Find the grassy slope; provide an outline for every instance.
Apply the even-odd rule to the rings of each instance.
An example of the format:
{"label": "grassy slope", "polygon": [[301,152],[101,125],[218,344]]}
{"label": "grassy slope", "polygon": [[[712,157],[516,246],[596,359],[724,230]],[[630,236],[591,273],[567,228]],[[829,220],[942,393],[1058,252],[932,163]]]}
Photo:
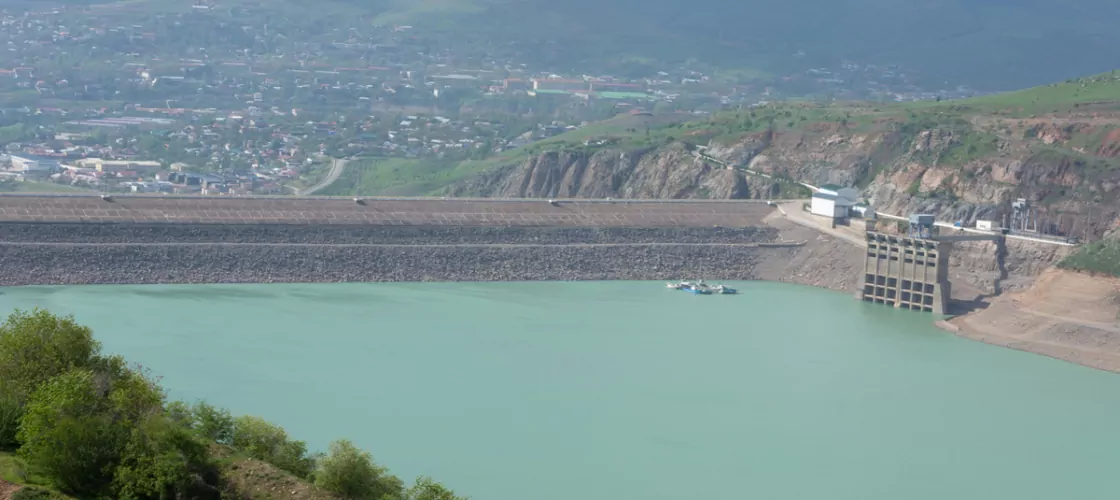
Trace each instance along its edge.
{"label": "grassy slope", "polygon": [[316,194],[345,196],[364,195],[424,195],[436,188],[458,180],[455,174],[455,166],[451,163],[433,159],[377,158],[369,158],[350,162],[341,176],[333,183]]}
{"label": "grassy slope", "polygon": [[1058,264],[1059,268],[1093,273],[1106,274],[1120,277],[1120,239],[1104,239],[1082,247],[1075,253],[1064,259]]}
{"label": "grassy slope", "polygon": [[0,182],[0,192],[49,193],[89,192],[90,190],[78,187],[49,182],[25,181],[21,182]]}
{"label": "grassy slope", "polygon": [[1029,116],[1034,114],[1059,113],[1078,110],[1082,105],[1094,105],[1093,110],[1120,110],[1120,70],[1111,72],[1023,90],[996,94],[956,101],[937,103],[924,102],[905,105],[906,109],[927,109],[937,111],[961,110],[982,113],[996,113],[1018,117]]}
{"label": "grassy slope", "polygon": [[351,162],[338,180],[317,194],[346,196],[361,195],[384,195],[407,196],[438,194],[442,188],[454,183],[543,152],[574,147],[582,147],[585,140],[594,138],[609,137],[625,138],[629,146],[639,145],[638,137],[647,123],[656,124],[681,122],[684,115],[670,115],[654,118],[623,115],[612,119],[588,125],[575,130],[522,147],[500,153],[485,160],[454,162],[423,158],[410,159],[400,158],[365,159]]}
{"label": "grassy slope", "polygon": [[[29,472],[27,467],[23,460],[11,453],[7,452],[0,452],[0,479],[9,483],[24,486],[34,486],[49,490],[49,487],[43,479]],[[56,498],[63,500],[71,498],[56,492],[55,491]]]}

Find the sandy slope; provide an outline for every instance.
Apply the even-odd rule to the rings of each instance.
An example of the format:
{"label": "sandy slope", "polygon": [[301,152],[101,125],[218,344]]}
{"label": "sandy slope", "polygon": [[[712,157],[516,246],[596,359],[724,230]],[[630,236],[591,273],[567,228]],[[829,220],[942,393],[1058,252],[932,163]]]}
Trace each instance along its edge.
{"label": "sandy slope", "polygon": [[998,297],[986,309],[952,319],[946,327],[962,336],[988,343],[1041,354],[1104,370],[1120,372],[1120,279],[1052,269],[1043,273],[1030,288],[1022,292]]}

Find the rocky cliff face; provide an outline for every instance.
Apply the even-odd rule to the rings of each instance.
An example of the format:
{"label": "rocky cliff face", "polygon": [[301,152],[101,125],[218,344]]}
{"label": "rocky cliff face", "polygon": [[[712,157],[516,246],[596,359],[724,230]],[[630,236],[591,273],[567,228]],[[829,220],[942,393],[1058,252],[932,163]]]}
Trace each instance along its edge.
{"label": "rocky cliff face", "polygon": [[[881,212],[903,216],[914,213],[934,213],[939,220],[961,221],[968,227],[978,220],[991,220],[1002,225],[1010,220],[1012,202],[1024,197],[1035,209],[1033,226],[1047,233],[1095,239],[1120,223],[1120,116],[1086,112],[1025,119],[975,115],[951,118],[893,117],[853,124],[842,122],[811,122],[711,139],[673,131],[678,139],[666,145],[636,149],[607,146],[597,149],[560,147],[448,189],[451,195],[518,197],[671,198],[782,198],[777,179],[790,179],[815,185],[834,184],[859,187],[865,200]],[[992,291],[1002,274],[994,246],[978,243],[959,244],[956,266],[980,290]],[[1005,268],[1018,275],[1035,275],[1066,255],[1056,248],[1043,251],[1029,245],[1020,249],[1013,244]],[[880,223],[879,230],[896,231],[895,223]]]}
{"label": "rocky cliff face", "polygon": [[504,197],[555,198],[632,198],[671,199],[688,198],[733,199],[745,198],[751,195],[742,174],[696,157],[686,149],[684,144],[679,143],[659,148],[628,150],[606,149],[593,152],[546,152],[517,165],[511,165],[485,175],[468,183],[452,187],[451,195],[467,195]]}
{"label": "rocky cliff face", "polygon": [[[894,214],[933,213],[941,220],[961,220],[970,225],[976,220],[1006,221],[1013,201],[1024,197],[1034,204],[1039,230],[1084,238],[1097,238],[1120,220],[1120,138],[1120,121],[1077,115],[1056,119],[995,120],[982,117],[940,124],[886,123],[868,128],[829,123],[808,124],[797,128],[744,134],[734,139],[691,144],[682,142],[642,149],[605,148],[593,151],[558,150],[546,152],[448,189],[450,195],[522,197],[710,198],[780,198],[775,179],[751,174],[752,172],[819,185],[834,184],[859,187],[867,201],[883,212]],[[697,148],[715,161],[706,160],[696,153]]]}

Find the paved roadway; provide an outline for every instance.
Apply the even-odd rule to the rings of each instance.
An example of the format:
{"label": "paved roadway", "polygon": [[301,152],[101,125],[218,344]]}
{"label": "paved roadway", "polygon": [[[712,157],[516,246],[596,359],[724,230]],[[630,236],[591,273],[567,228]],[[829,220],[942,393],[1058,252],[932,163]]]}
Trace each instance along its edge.
{"label": "paved roadway", "polygon": [[[1076,247],[1079,245],[1062,241],[1019,235],[1012,233],[1005,235],[1006,239],[1070,247]],[[954,224],[945,222],[935,222],[934,224],[939,227],[953,229],[963,232],[990,235],[996,234],[996,232],[972,228],[958,227]],[[879,217],[908,222],[908,218],[880,212],[875,212]]]}
{"label": "paved roadway", "polygon": [[119,242],[101,243],[77,242],[5,242],[1,242],[5,246],[16,246],[33,247],[40,246],[63,247],[126,247],[133,246],[156,247],[213,246],[228,247],[312,247],[316,248],[329,247],[347,248],[354,247],[408,248],[423,247],[446,248],[522,248],[567,247],[584,248],[607,247],[733,247],[750,248],[781,248],[802,246],[804,242],[699,243],[657,242],[633,243],[571,243],[537,244],[483,243],[457,244],[429,244],[411,245],[407,244],[323,243],[252,243],[230,242],[195,242],[123,243]]}
{"label": "paved roadway", "polygon": [[[744,167],[731,165],[725,162],[712,157],[702,151],[707,148],[699,146],[693,154],[698,158],[718,164],[726,168],[737,170],[746,174],[758,176],[769,179],[770,175],[748,169]],[[1071,247],[1075,247],[1079,245],[1063,241],[1012,234],[1005,235],[1007,239]],[[948,222],[935,222],[935,226],[954,229],[966,232],[989,235],[994,232],[971,228],[962,228]],[[875,212],[879,217],[903,221],[907,221],[910,219],[894,214],[889,214],[881,212]],[[806,219],[791,219],[800,224],[809,226],[827,232],[831,232],[817,224],[807,223]],[[814,192],[819,191],[819,188],[808,183],[797,181],[797,183],[808,188]],[[838,233],[833,235],[852,241],[848,238]]]}
{"label": "paved roadway", "polygon": [[548,200],[404,198],[364,198],[357,203],[345,197],[233,196],[114,195],[105,201],[95,194],[78,196],[68,195],[0,196],[0,221],[23,222],[137,222],[220,223],[224,224],[267,223],[399,225],[512,226],[615,227],[743,227],[755,225],[773,210],[763,202],[673,200]]}
{"label": "paved roadway", "polygon": [[337,159],[332,159],[332,163],[329,171],[324,179],[315,185],[297,192],[297,196],[306,196],[311,195],[325,188],[337,180],[341,175],[345,169],[346,164],[350,161],[347,159]]}
{"label": "paved roadway", "polygon": [[814,216],[803,210],[801,202],[792,202],[778,205],[779,212],[787,219],[799,225],[807,227],[829,235],[857,246],[866,246],[866,238],[858,229],[848,226],[840,226],[833,228],[827,223],[826,219]]}

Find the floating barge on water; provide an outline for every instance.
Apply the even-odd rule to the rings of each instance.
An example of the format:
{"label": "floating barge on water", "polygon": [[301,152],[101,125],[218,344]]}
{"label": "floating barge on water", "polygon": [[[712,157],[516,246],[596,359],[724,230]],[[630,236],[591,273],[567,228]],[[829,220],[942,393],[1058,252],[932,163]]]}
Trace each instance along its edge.
{"label": "floating barge on water", "polygon": [[709,286],[702,280],[694,282],[688,281],[682,281],[675,283],[672,282],[666,283],[666,287],[670,289],[682,291],[700,295],[721,294],[731,295],[732,294],[737,294],[737,290],[733,288],[722,285]]}

